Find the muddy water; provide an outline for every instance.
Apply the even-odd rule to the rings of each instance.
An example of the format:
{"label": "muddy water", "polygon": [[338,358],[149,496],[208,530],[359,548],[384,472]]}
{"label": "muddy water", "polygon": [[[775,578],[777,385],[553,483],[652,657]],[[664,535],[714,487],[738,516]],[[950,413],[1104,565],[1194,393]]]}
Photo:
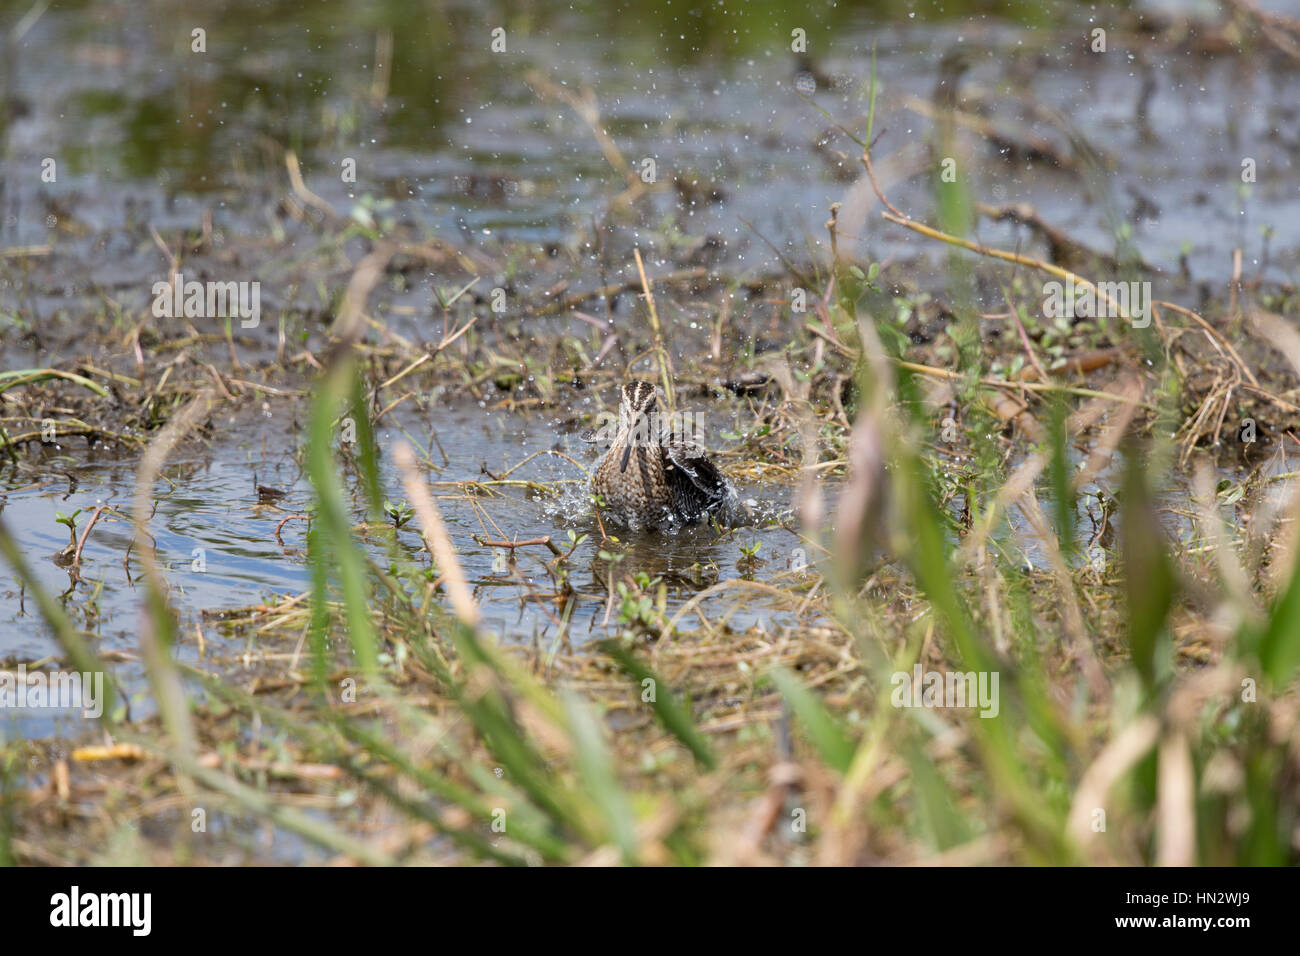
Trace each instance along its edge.
{"label": "muddy water", "polygon": [[[1061,169],[986,143],[968,142],[958,160],[973,198],[992,203],[1032,203],[1049,223],[1102,251],[1113,251],[1121,227],[1148,262],[1174,272],[1184,257],[1192,279],[1220,283],[1230,275],[1232,248],[1242,247],[1248,275],[1293,276],[1300,244],[1300,117],[1294,73],[1261,56],[1200,56],[1112,37],[1109,53],[1091,54],[1078,38],[1102,23],[1082,5],[1061,4],[1055,16],[1028,4],[1004,20],[957,1],[887,19],[868,4],[848,2],[791,16],[780,4],[751,3],[736,12],[678,3],[527,5],[528,12],[456,0],[431,7],[229,3],[225,23],[209,23],[206,53],[192,53],[190,35],[200,25],[185,3],[58,4],[4,49],[0,122],[0,246],[53,243],[79,260],[46,305],[97,286],[128,306],[142,301],[161,266],[146,229],[195,229],[206,211],[219,231],[256,236],[274,228],[272,205],[286,190],[282,148],[298,152],[310,187],[342,211],[374,224],[407,223],[424,232],[490,248],[507,239],[574,248],[590,262],[621,262],[633,242],[739,273],[780,266],[764,238],[797,261],[823,240],[830,202],[853,207],[864,191],[853,145],[795,87],[816,77],[815,104],[859,134],[864,130],[872,47],[882,88],[875,128],[894,203],[922,217],[933,216],[933,184],[929,163],[889,163],[888,156],[933,134],[926,112],[944,56],[965,55],[965,102],[1015,143],[1031,130],[1068,158],[1089,147],[1103,160],[1097,171]],[[607,219],[609,201],[625,185],[603,157],[591,131],[568,105],[541,96],[527,81],[535,73],[571,90],[594,89],[602,128],[637,172],[652,159],[657,190],[632,219]],[[881,260],[928,249],[906,231],[884,227],[871,206],[860,223],[861,254]],[[981,240],[1015,246],[1013,226],[983,223]],[[790,50],[792,25],[807,31],[810,61],[802,64]],[[507,30],[506,53],[492,53],[490,30],[498,22]],[[391,70],[374,70],[385,36],[392,38]],[[1254,160],[1256,183],[1241,183],[1242,160]],[[57,161],[57,182],[40,178],[46,158]],[[356,183],[343,181],[345,159],[356,160]],[[1188,12],[1198,3],[1159,4]]]}
{"label": "muddy water", "polygon": [[[641,573],[665,583],[668,612],[724,577],[791,581],[790,563],[813,562],[796,536],[772,522],[789,508],[787,487],[738,484],[738,492],[754,506],[755,522],[722,534],[708,528],[630,535],[604,549],[625,555],[615,566],[601,556],[600,536],[585,498],[586,474],[598,451],[573,435],[560,435],[548,417],[489,410],[472,404],[393,417],[378,434],[382,449],[407,436],[431,451],[428,476],[488,626],[508,641],[571,649],[619,632],[621,598],[608,599],[611,580]],[[261,643],[255,633],[221,627],[219,612],[268,602],[308,590],[304,520],[282,521],[311,503],[311,488],[296,461],[300,437],[291,406],[218,416],[219,442],[172,456],[153,493],[157,506],[149,525],[180,622],[180,658],[193,661],[199,652],[196,629],[202,629],[206,657],[226,658],[287,649]],[[98,651],[125,655],[117,673],[129,689],[142,687],[137,642],[141,595],[139,560],[123,561],[133,537],[127,516],[134,491],[134,469],[119,462],[82,466],[80,440],[63,456],[51,446],[47,467],[67,474],[7,487],[1,516],[49,592],[66,595],[76,625],[92,633]],[[0,575],[0,660],[35,662],[58,651],[30,595],[23,597],[9,569]],[[556,590],[543,565],[554,557],[545,547],[520,548],[512,563],[506,551],[474,540],[525,540],[547,536],[568,551],[571,533],[589,536],[568,561],[570,586],[577,592],[567,623],[555,601],[534,599]],[[712,619],[725,617],[732,628],[776,627],[793,622],[780,608],[760,599],[724,595],[704,606]],[[101,504],[113,509],[94,526],[84,548],[79,580],[54,558],[70,538],[55,516],[79,510],[78,533]],[[382,535],[367,533],[355,474],[344,476],[352,497],[357,540],[386,568],[389,556]],[[555,487],[557,495],[517,486],[469,494],[452,483],[485,480],[508,471],[511,478]],[[705,412],[710,434],[728,433],[738,410],[723,403]],[[410,560],[427,564],[413,522],[399,532],[399,541]],[[385,494],[395,504],[406,498],[386,453],[382,456]],[[24,733],[49,732],[55,726],[47,714],[23,713]],[[258,498],[256,483],[287,492],[271,504]],[[550,450],[569,456],[543,455],[517,468],[530,454]],[[758,544],[752,561],[741,552]],[[697,626],[689,614],[681,626]]]}

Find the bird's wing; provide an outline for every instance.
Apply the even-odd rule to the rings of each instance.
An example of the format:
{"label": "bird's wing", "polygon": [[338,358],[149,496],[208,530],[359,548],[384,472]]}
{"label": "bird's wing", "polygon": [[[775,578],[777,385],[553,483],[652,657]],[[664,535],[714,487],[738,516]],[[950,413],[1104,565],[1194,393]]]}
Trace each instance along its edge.
{"label": "bird's wing", "polygon": [[665,477],[680,508],[690,520],[695,520],[705,511],[711,510],[728,498],[730,487],[726,479],[704,452],[703,448],[695,443],[676,443],[664,446],[666,462]]}

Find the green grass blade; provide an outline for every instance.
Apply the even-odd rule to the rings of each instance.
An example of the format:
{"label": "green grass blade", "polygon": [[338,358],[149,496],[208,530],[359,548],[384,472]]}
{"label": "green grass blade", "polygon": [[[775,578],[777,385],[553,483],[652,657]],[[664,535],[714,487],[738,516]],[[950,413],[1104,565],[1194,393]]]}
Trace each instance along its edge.
{"label": "green grass blade", "polygon": [[617,641],[611,640],[599,643],[600,649],[609,656],[643,689],[646,681],[651,681],[654,692],[649,704],[662,726],[689,750],[697,762],[706,768],[713,769],[716,765],[716,759],[707,741],[696,727],[688,710],[681,704],[665,682],[660,679]]}
{"label": "green grass blade", "polygon": [[1292,577],[1285,590],[1273,606],[1267,624],[1259,635],[1251,641],[1248,635],[1243,635],[1244,646],[1255,650],[1264,673],[1274,688],[1281,690],[1289,684],[1300,662],[1300,561],[1297,561]]}
{"label": "green grass blade", "polygon": [[823,760],[831,767],[841,774],[847,773],[854,757],[855,747],[840,725],[819,700],[803,684],[791,671],[776,665],[768,673],[800,721]]}
{"label": "green grass blade", "polygon": [[96,382],[83,376],[60,370],[48,369],[31,369],[0,372],[0,392],[53,378],[60,378],[82,386],[102,397],[108,397],[109,393],[107,389]]}
{"label": "green grass blade", "polygon": [[577,769],[585,790],[600,810],[611,840],[618,846],[625,863],[634,864],[637,859],[638,842],[635,819],[628,798],[618,781],[610,752],[603,738],[601,725],[589,706],[572,693],[566,693],[563,698],[570,734],[574,744]]}
{"label": "green grass blade", "polygon": [[[332,444],[336,409],[341,405],[350,373],[346,367],[339,367],[330,371],[319,384],[309,429],[307,453],[307,473],[318,500],[318,514],[308,543],[318,545],[318,551],[311,558],[328,566],[330,557],[337,570],[343,596],[348,635],[362,674],[373,675],[377,669],[377,643],[369,611],[369,589],[361,554],[352,539],[351,528]],[[329,596],[321,590],[322,577],[318,568],[314,575],[316,608],[322,608]]]}
{"label": "green grass blade", "polygon": [[1156,647],[1175,597],[1177,588],[1175,574],[1165,544],[1165,535],[1150,496],[1140,454],[1131,444],[1126,453],[1127,462],[1122,507],[1122,549],[1128,612],[1128,637],[1133,664],[1148,691],[1154,688],[1156,680]]}

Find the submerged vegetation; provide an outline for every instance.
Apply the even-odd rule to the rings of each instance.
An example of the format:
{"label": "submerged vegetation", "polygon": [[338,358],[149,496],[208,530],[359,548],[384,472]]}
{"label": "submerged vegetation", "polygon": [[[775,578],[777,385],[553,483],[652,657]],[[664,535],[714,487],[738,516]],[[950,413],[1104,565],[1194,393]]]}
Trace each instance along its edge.
{"label": "submerged vegetation", "polygon": [[[805,162],[829,161],[854,183],[802,255],[776,241],[771,268],[727,268],[657,203],[708,204],[734,186],[693,171],[646,182],[603,117],[597,90],[529,74],[536,101],[578,117],[614,181],[601,197],[604,215],[567,246],[512,238],[490,246],[420,230],[368,195],[344,210],[315,190],[293,149],[279,148],[283,189],[271,238],[215,237],[210,217],[196,230],[151,230],[171,281],[262,255],[291,289],[255,335],[239,324],[168,321],[106,295],[93,323],[104,357],[0,372],[0,446],[8,495],[66,473],[41,457],[43,447],[83,437],[93,455],[130,456],[132,501],[61,511],[51,531],[70,588],[55,595],[0,506],[0,557],[58,647],[26,670],[104,673],[112,695],[93,732],[6,740],[0,754],[0,863],[192,863],[338,859],[363,863],[638,864],[1048,864],[1293,865],[1300,860],[1300,488],[1293,469],[1300,354],[1295,280],[1245,277],[1238,253],[1230,282],[1209,290],[1144,263],[1128,223],[1114,226],[1114,254],[1095,251],[1023,205],[981,203],[959,170],[985,153],[1032,152],[1044,169],[1076,171],[1105,195],[1102,149],[1002,127],[942,92],[909,108],[934,120],[925,139],[881,120],[891,83],[869,53],[857,62],[855,113],[800,93],[799,106],[831,125]],[[579,451],[558,440],[490,469],[471,429],[444,448],[452,408],[507,411],[565,436],[590,426],[631,378],[656,382],[671,410],[705,406],[714,461],[750,500],[743,520],[668,535],[629,533],[604,521]],[[306,582],[292,592],[192,615],[156,517],[160,502],[188,480],[186,453],[273,418],[306,484],[306,496],[255,470],[246,502]],[[103,646],[103,571],[85,568],[87,541],[111,532],[141,615],[130,652]],[[46,253],[0,249],[13,288],[39,285]],[[923,169],[927,190],[905,202],[893,190],[907,164]],[[907,255],[870,255],[878,230],[910,244]],[[421,276],[431,276],[433,306],[408,326]],[[1012,247],[981,239],[980,222],[1013,224]],[[1270,17],[1259,35],[1300,37],[1300,23]],[[495,590],[518,612],[510,624],[484,610]],[[1260,28],[1250,7],[1230,3],[1229,25]]]}

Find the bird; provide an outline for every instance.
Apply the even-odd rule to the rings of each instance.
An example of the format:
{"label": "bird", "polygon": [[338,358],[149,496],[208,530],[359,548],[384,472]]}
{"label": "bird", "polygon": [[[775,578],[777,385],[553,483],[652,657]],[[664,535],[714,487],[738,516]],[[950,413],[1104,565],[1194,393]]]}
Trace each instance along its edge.
{"label": "bird", "polygon": [[[671,421],[660,410],[660,393],[654,384],[634,380],[622,385],[618,417],[612,440],[592,472],[591,489],[613,521],[635,531],[668,528],[694,524],[708,516],[726,517],[736,498],[734,489],[693,436],[674,431]],[[580,436],[588,442],[601,441],[603,429],[589,429]]]}

